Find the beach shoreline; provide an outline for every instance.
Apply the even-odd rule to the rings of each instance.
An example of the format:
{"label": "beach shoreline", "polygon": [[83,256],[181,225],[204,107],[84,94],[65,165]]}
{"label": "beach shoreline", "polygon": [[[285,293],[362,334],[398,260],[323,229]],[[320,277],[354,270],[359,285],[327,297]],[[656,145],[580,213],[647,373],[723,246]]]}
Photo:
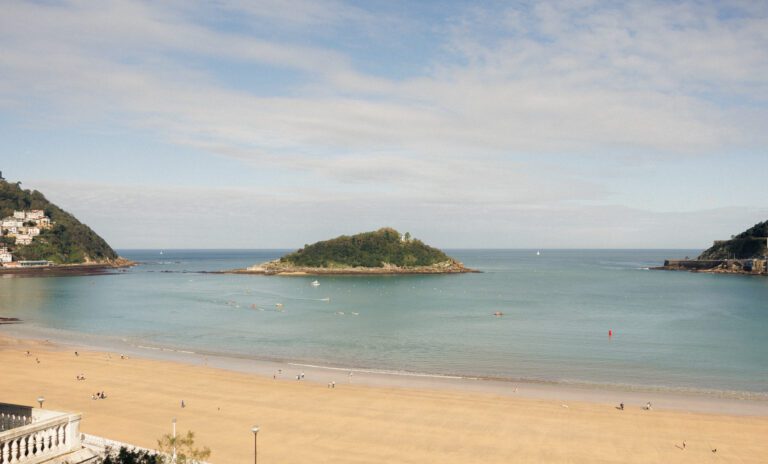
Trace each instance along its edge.
{"label": "beach shoreline", "polygon": [[[633,398],[630,392],[582,391],[525,383],[513,385],[475,379],[398,375],[333,369],[292,363],[275,363],[204,356],[185,352],[156,351],[171,360],[127,353],[92,350],[88,347],[17,337],[8,325],[0,333],[0,362],[6,369],[0,380],[5,402],[32,405],[39,394],[46,397],[46,409],[83,412],[82,431],[146,447],[155,447],[157,438],[170,431],[171,420],[177,418],[179,431],[194,430],[197,444],[212,447],[211,463],[235,463],[252,461],[253,439],[250,426],[260,424],[259,457],[267,462],[446,462],[613,462],[700,462],[712,455],[711,447],[718,448],[718,458],[740,462],[759,462],[768,450],[763,438],[768,431],[768,413],[763,402],[646,393]],[[90,399],[95,391],[105,391],[107,400]],[[686,439],[689,447],[683,455],[678,447]],[[649,400],[654,407],[650,412],[642,408]],[[625,411],[617,408],[619,402],[625,403]]]}
{"label": "beach shoreline", "polygon": [[[275,372],[282,371],[289,375],[310,372],[309,382],[327,383],[333,381],[354,379],[355,384],[376,388],[422,389],[487,394],[534,399],[579,401],[607,405],[618,404],[622,402],[640,405],[649,401],[661,408],[677,411],[755,416],[768,416],[768,393],[679,388],[656,386],[611,384],[524,379],[493,378],[467,375],[404,371],[356,366],[345,366],[291,359],[260,358],[252,356],[197,351],[147,344],[139,344],[113,339],[107,342],[77,340],[44,330],[19,326],[18,321],[13,328],[0,329],[0,339],[11,339],[16,343],[29,342],[60,351],[90,351],[116,355],[120,353],[136,358],[212,368],[270,378]],[[11,332],[27,332],[19,337],[7,334]]]}

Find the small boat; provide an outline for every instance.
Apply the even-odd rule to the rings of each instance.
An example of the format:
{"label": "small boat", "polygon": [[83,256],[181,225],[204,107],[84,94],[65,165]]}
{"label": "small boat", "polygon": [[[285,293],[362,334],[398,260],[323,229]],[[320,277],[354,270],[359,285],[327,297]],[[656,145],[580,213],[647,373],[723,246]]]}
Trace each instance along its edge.
{"label": "small boat", "polygon": [[284,305],[281,303],[277,303],[274,305],[278,308],[282,308]]}
{"label": "small boat", "polygon": [[540,251],[537,251],[536,254],[538,256],[541,254]]}
{"label": "small boat", "polygon": [[315,287],[321,286],[320,285],[319,281],[315,280],[310,284]]}

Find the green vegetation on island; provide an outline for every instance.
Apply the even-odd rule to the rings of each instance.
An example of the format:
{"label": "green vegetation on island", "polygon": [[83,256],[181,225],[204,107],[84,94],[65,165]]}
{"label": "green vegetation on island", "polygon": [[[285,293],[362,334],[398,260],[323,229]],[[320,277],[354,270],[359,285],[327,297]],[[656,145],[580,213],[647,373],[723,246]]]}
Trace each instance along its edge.
{"label": "green vegetation on island", "polygon": [[[29,244],[18,244],[15,235],[0,229],[0,248],[5,246],[13,255],[13,260],[46,260],[58,264],[72,264],[109,262],[119,259],[118,255],[103,239],[87,226],[79,221],[72,215],[47,200],[43,194],[36,190],[22,190],[20,182],[10,183],[0,178],[0,218],[13,217],[15,211],[25,211],[42,210],[51,226],[38,228],[39,235],[34,236]],[[24,222],[23,227],[32,227],[31,223]]]}
{"label": "green vegetation on island", "polygon": [[382,228],[375,231],[362,233],[350,236],[342,236],[308,245],[277,260],[250,267],[244,270],[229,271],[238,273],[295,275],[306,274],[436,274],[474,272],[442,251],[411,237],[409,233],[401,234],[393,228]]}
{"label": "green vegetation on island", "polygon": [[279,261],[297,266],[330,268],[339,267],[367,267],[371,268],[382,267],[389,265],[400,267],[431,266],[442,262],[451,261],[450,257],[440,250],[429,246],[419,240],[411,238],[409,233],[402,235],[393,228],[382,228],[376,231],[362,233],[351,236],[344,235],[336,238],[307,245],[303,248],[295,252],[282,257]]}
{"label": "green vegetation on island", "polygon": [[713,246],[703,252],[698,258],[698,260],[750,259],[755,259],[764,257],[768,255],[768,220],[755,225],[743,232],[734,236],[729,240],[715,241]]}

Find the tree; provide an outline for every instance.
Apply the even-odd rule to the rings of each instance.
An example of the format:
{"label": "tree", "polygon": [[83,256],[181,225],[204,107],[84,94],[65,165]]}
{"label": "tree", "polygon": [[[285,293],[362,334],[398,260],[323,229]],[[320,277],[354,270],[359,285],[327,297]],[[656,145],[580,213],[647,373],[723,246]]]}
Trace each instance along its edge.
{"label": "tree", "polygon": [[162,462],[168,464],[174,463],[173,458],[174,452],[176,457],[175,464],[198,464],[202,462],[210,456],[211,452],[207,446],[200,449],[194,447],[194,432],[188,430],[186,435],[176,436],[169,434],[165,434],[158,442],[158,447],[162,455]]}
{"label": "tree", "polygon": [[151,451],[146,450],[130,449],[123,446],[116,452],[107,447],[105,458],[101,462],[101,464],[161,464],[161,456]]}
{"label": "tree", "polygon": [[404,235],[404,240],[407,242],[411,240],[411,234],[408,232],[407,231]]}

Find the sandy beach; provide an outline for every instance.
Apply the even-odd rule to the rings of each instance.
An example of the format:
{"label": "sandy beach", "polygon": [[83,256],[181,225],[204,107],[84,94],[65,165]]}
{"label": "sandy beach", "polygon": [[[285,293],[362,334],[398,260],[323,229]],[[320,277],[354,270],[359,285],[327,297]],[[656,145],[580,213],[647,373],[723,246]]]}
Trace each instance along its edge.
{"label": "sandy beach", "polygon": [[[611,462],[720,462],[759,463],[768,455],[768,417],[761,402],[740,402],[747,407],[727,413],[706,413],[689,411],[668,409],[656,402],[652,411],[644,411],[638,396],[628,395],[624,412],[614,408],[615,393],[580,401],[573,395],[549,392],[540,398],[511,391],[467,389],[454,382],[447,385],[427,379],[392,379],[393,386],[367,379],[363,372],[351,376],[346,372],[285,365],[278,377],[181,362],[142,358],[82,349],[76,357],[72,346],[1,336],[0,341],[1,388],[4,402],[32,405],[39,394],[46,396],[45,408],[83,413],[82,431],[147,447],[155,446],[157,438],[170,430],[172,417],[177,417],[179,431],[194,430],[199,444],[212,448],[212,463],[247,463],[253,460],[251,425],[259,424],[259,462],[340,462],[344,463],[409,462],[565,462],[576,463]],[[715,404],[714,409],[730,410],[726,404],[713,399],[697,401]],[[91,400],[91,393],[105,391],[107,400]],[[295,379],[300,372],[306,373],[303,382]],[[80,373],[87,377],[83,382],[75,379]]]}

